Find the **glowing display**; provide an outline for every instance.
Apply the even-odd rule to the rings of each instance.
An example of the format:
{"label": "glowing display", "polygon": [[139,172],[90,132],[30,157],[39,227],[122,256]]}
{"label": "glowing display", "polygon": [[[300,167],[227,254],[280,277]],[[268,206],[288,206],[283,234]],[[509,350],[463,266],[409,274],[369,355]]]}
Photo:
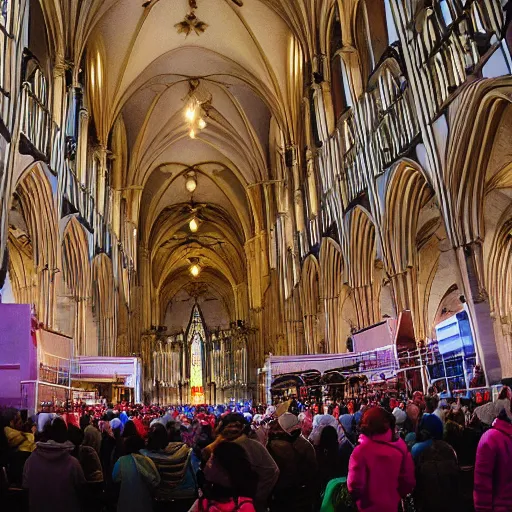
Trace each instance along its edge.
{"label": "glowing display", "polygon": [[191,352],[190,365],[191,363],[190,374],[190,379],[191,399],[193,404],[204,404],[205,400],[203,382],[203,360],[202,356],[205,333],[201,316],[197,307],[194,308],[192,319],[189,328],[188,339],[191,344],[190,348]]}

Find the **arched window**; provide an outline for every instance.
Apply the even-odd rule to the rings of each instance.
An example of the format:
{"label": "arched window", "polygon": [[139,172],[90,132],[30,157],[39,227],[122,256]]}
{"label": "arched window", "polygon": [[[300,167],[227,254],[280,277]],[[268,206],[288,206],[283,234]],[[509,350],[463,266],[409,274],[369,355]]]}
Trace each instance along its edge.
{"label": "arched window", "polygon": [[384,0],[360,0],[357,8],[356,17],[356,42],[359,55],[363,80],[367,80],[375,68],[385,51],[388,45],[388,35],[386,19],[386,6]]}
{"label": "arched window", "polygon": [[330,46],[331,74],[331,89],[335,118],[336,120],[352,105],[351,94],[348,77],[341,52],[343,46],[342,39],[341,22],[339,8],[336,2],[334,9],[333,18],[331,23]]}

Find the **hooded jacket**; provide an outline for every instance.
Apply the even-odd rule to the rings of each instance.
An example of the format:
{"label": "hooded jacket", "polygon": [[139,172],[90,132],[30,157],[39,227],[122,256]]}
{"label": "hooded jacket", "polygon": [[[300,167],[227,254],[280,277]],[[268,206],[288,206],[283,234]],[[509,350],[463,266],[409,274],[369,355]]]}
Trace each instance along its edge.
{"label": "hooded jacket", "polygon": [[350,459],[347,486],[354,499],[360,512],[396,512],[401,499],[411,492],[415,485],[415,470],[413,461],[404,441],[400,439],[393,441],[393,436],[390,429],[386,433],[375,435],[371,437],[361,434],[359,440],[359,445],[355,447]]}
{"label": "hooded jacket", "polygon": [[59,443],[49,441],[45,443],[37,442],[35,450],[30,456],[25,464],[23,476],[23,487],[29,490],[29,512],[52,512],[56,510],[64,510],[68,512],[80,512],[80,493],[86,483],[80,463],[71,454],[75,446],[71,442]]}
{"label": "hooded jacket", "polygon": [[117,508],[118,512],[150,512],[152,509],[152,491],[160,484],[160,476],[154,463],[149,458],[139,454],[132,454],[130,455],[122,456],[116,463],[113,470],[112,478],[114,482],[121,484]]}
{"label": "hooded jacket", "polygon": [[510,469],[512,465],[512,424],[502,419],[496,419],[493,424],[493,428],[484,433],[478,446],[475,467],[474,494],[475,512],[510,512],[512,504],[512,480],[510,476]]}

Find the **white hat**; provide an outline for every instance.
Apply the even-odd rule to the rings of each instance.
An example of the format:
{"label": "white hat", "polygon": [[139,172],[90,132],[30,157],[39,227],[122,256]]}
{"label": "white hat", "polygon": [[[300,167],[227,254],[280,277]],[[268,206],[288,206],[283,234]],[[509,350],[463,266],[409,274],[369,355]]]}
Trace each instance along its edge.
{"label": "white hat", "polygon": [[291,434],[294,430],[300,429],[300,425],[298,417],[291,413],[285,412],[278,418],[278,422],[281,427],[286,433]]}
{"label": "white hat", "polygon": [[407,418],[407,413],[401,409],[397,407],[396,406],[392,413],[396,420],[396,425],[400,425],[404,424]]}

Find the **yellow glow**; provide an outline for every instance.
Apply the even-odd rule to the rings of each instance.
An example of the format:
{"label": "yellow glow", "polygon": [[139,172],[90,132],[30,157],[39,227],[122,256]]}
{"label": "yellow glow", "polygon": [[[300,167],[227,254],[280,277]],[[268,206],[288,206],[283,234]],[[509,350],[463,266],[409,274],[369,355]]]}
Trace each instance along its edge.
{"label": "yellow glow", "polygon": [[196,110],[194,106],[193,105],[189,105],[187,109],[186,108],[185,116],[188,121],[193,122],[196,116]]}
{"label": "yellow glow", "polygon": [[196,134],[194,129],[191,129],[189,135],[191,139],[195,139],[196,138]]}
{"label": "yellow glow", "polygon": [[91,65],[91,71],[90,69],[91,75],[91,82],[94,89],[95,83],[95,72],[94,65]]}
{"label": "yellow glow", "polygon": [[198,122],[198,126],[201,130],[205,128],[206,126],[206,121],[205,123],[204,119],[200,118]]}
{"label": "yellow glow", "polygon": [[100,87],[101,89],[102,83],[102,66],[100,53],[98,51],[97,56],[97,65],[98,83],[98,87]]}
{"label": "yellow glow", "polygon": [[199,274],[201,269],[200,269],[199,265],[195,264],[190,267],[190,272],[193,277],[197,277]]}
{"label": "yellow glow", "polygon": [[194,217],[189,223],[189,228],[192,233],[194,233],[198,231],[199,227],[197,220]]}

